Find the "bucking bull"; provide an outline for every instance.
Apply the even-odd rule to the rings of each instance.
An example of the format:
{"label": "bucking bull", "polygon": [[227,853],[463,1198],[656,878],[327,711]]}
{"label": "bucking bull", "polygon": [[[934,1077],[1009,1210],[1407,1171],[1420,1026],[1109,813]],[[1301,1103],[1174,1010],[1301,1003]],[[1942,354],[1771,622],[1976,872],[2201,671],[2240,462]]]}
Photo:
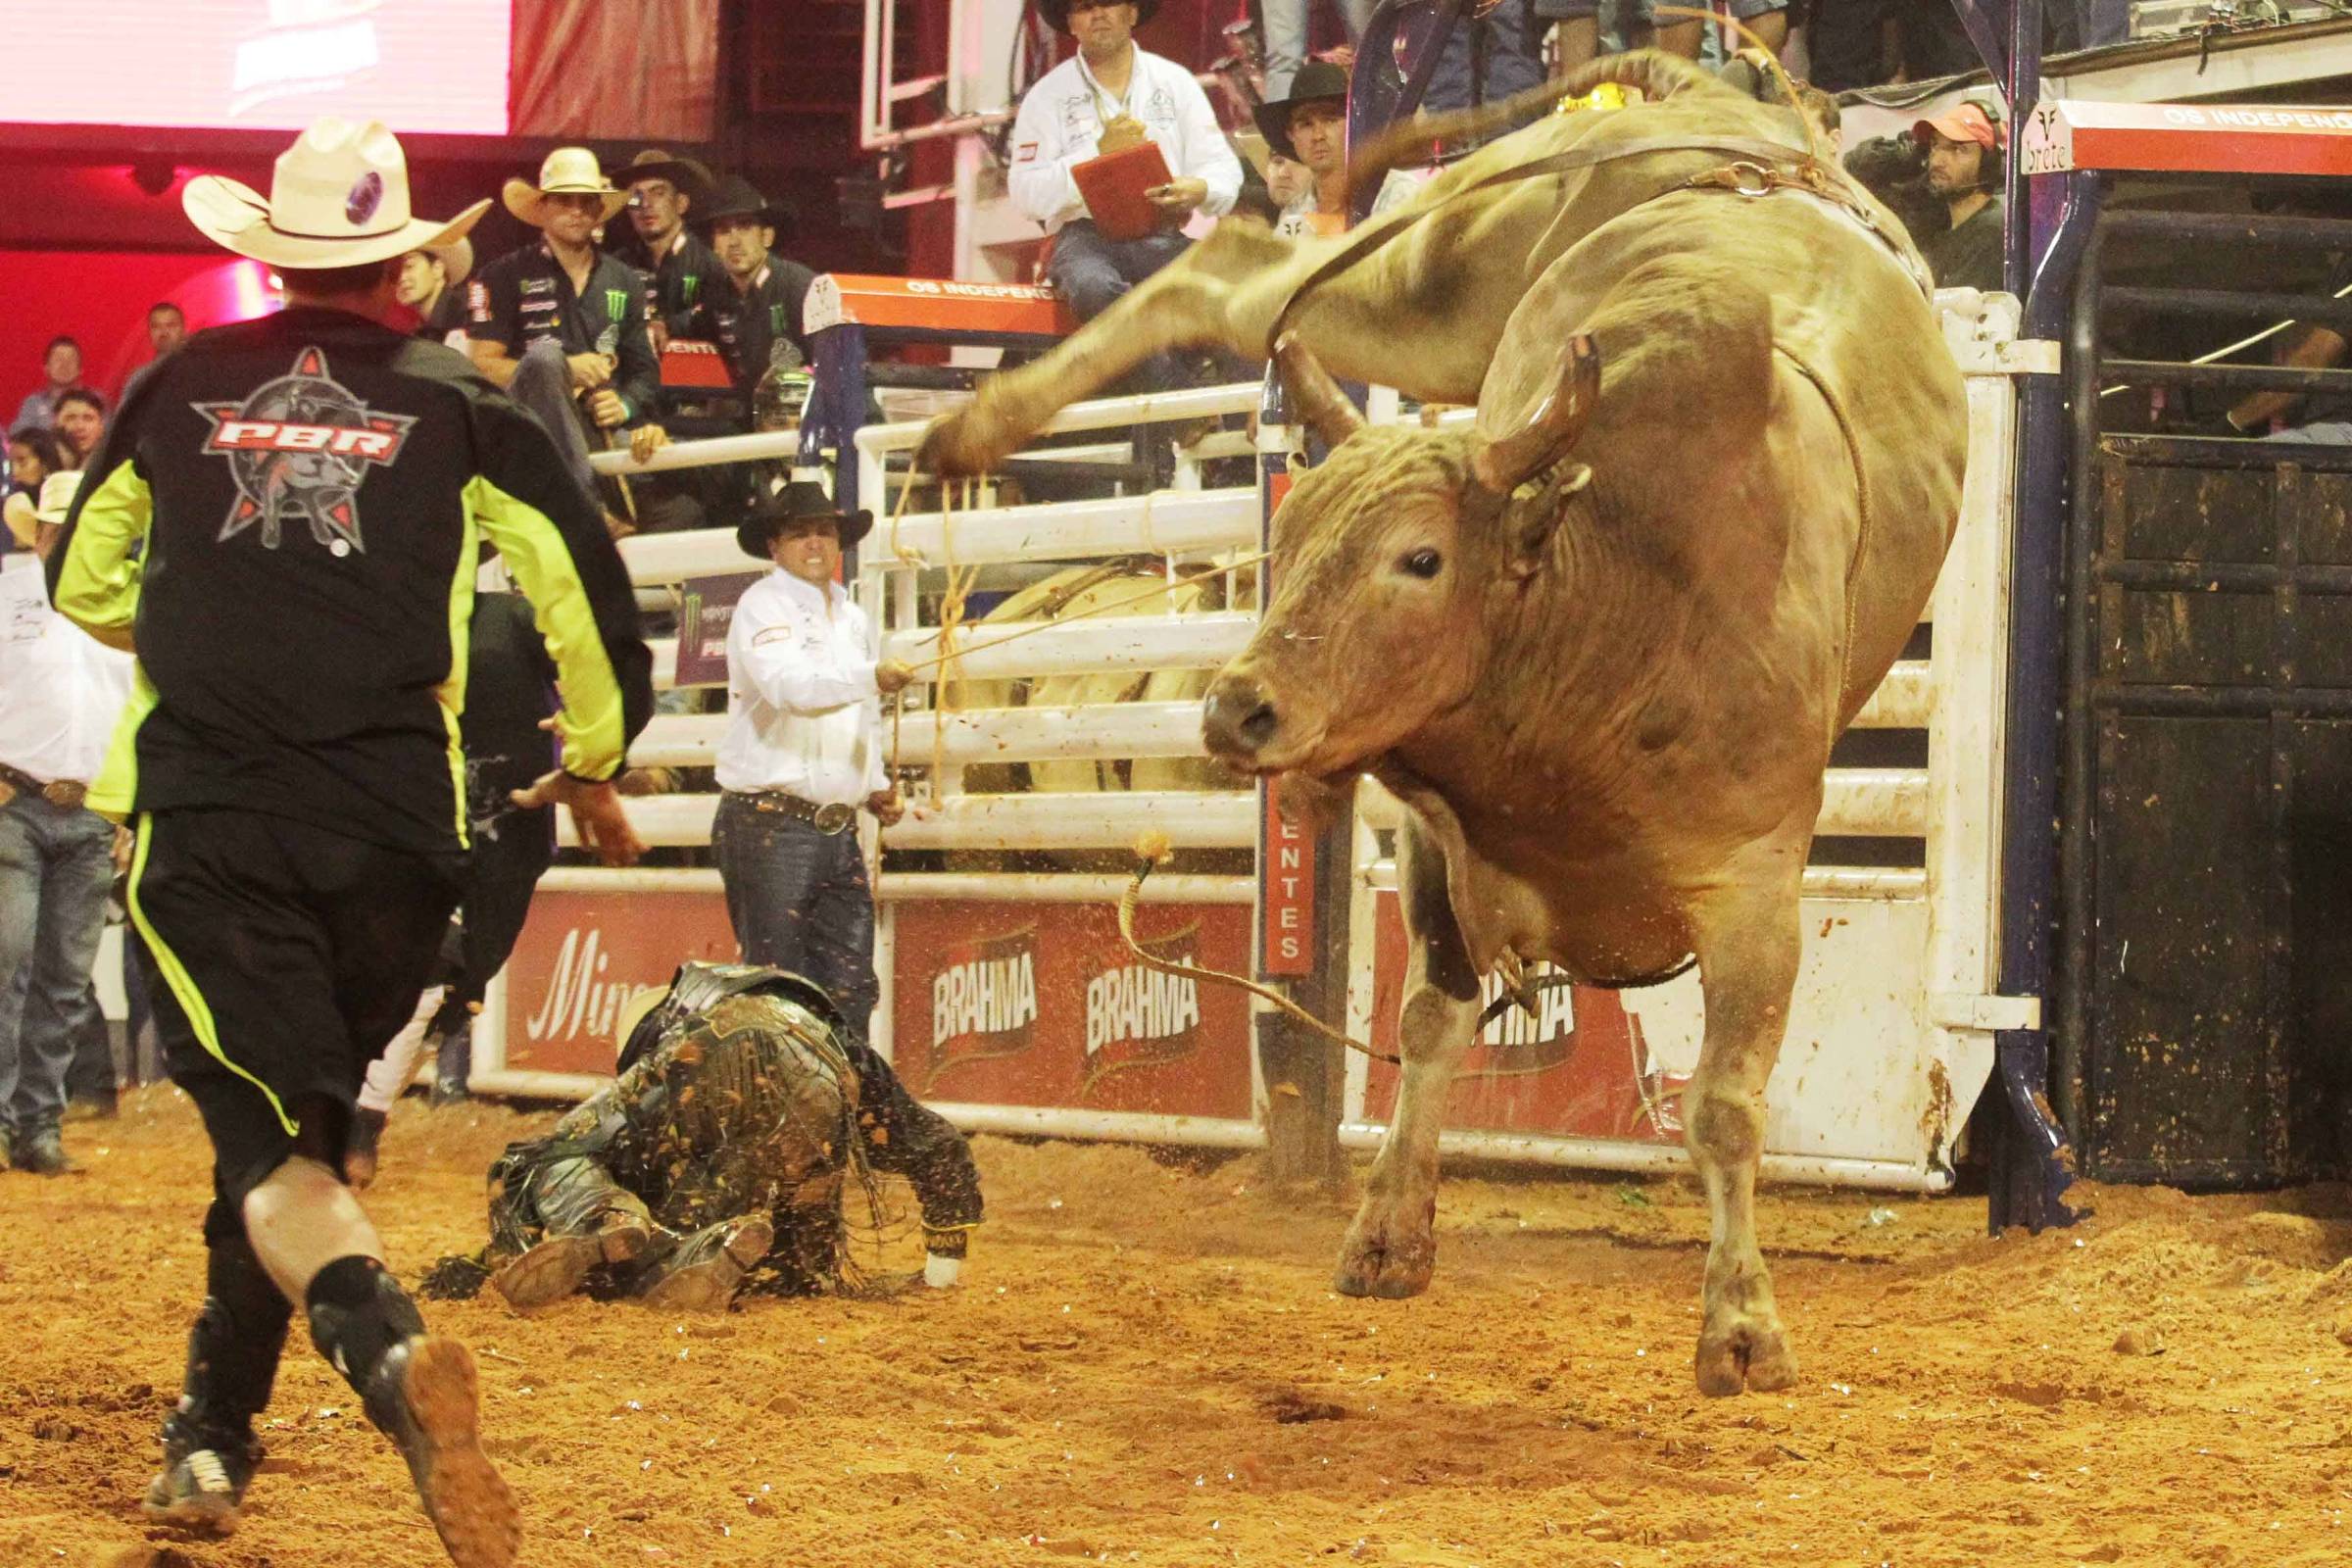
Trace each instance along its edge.
{"label": "bucking bull", "polygon": [[[1332,446],[1277,513],[1273,593],[1253,641],[1213,681],[1202,710],[1208,750],[1237,767],[1328,791],[1373,775],[1410,806],[1397,859],[1410,956],[1398,1029],[1404,1068],[1396,1114],[1337,1265],[1344,1293],[1416,1295],[1431,1278],[1439,1130],[1449,1084],[1472,1038],[1482,975],[1517,955],[1592,980],[1641,981],[1695,956],[1704,992],[1705,1039],[1682,1116],[1713,1216],[1695,1377],[1708,1395],[1787,1388],[1796,1374],[1753,1224],[1766,1084],[1782,1041],[1800,956],[1799,893],[1831,749],[1917,625],[1956,521],[1965,456],[1964,388],[1933,319],[1925,270],[1893,216],[1808,145],[1794,113],[1753,102],[1681,60],[1642,53],[1603,62],[1555,86],[1562,97],[1609,80],[1642,87],[1652,102],[1614,113],[1551,116],[1473,153],[1401,207],[1344,236],[1292,245],[1230,223],[1041,360],[996,378],[929,433],[921,460],[937,472],[985,469],[1058,410],[1166,348],[1210,343],[1282,362],[1296,406]],[[1361,426],[1334,375],[1479,410],[1471,429]]]}

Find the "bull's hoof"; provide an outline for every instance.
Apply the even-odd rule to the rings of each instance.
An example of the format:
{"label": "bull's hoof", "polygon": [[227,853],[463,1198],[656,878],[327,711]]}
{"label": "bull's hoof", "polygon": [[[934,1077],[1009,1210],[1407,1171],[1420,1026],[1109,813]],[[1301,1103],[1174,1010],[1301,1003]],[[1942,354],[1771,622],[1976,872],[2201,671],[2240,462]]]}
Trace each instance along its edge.
{"label": "bull's hoof", "polygon": [[1432,1236],[1402,1237],[1383,1227],[1368,1226],[1359,1222],[1343,1245],[1333,1284],[1340,1295],[1396,1299],[1411,1298],[1426,1292],[1434,1271],[1435,1248]]}
{"label": "bull's hoof", "polygon": [[1695,1380],[1701,1393],[1716,1398],[1744,1392],[1769,1393],[1787,1389],[1794,1384],[1798,1370],[1785,1331],[1775,1323],[1746,1319],[1720,1331],[1711,1329],[1701,1334],[1694,1359]]}

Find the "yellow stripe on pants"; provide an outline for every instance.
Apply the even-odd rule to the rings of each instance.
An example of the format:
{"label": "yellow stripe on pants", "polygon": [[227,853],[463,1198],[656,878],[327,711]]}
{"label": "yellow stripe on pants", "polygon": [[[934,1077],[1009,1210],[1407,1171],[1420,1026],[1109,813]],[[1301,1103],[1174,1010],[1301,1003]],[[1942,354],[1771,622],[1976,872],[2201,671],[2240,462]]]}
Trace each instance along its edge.
{"label": "yellow stripe on pants", "polygon": [[299,1128],[271,1088],[228,1057],[220,1044],[217,1025],[208,1004],[183,963],[162,939],[145,912],[140,893],[151,841],[153,812],[139,813],[131,866],[126,881],[126,906],[132,921],[146,943],[166,982],[206,1051],[224,1066],[259,1089],[290,1138],[298,1134]]}

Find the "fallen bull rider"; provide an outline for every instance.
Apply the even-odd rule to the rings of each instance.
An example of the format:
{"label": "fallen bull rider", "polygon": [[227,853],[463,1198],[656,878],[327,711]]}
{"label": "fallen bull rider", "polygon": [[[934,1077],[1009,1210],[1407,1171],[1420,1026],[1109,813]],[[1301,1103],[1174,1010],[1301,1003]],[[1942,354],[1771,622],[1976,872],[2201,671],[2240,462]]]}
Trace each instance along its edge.
{"label": "fallen bull rider", "polygon": [[[615,1081],[563,1118],[547,1137],[511,1145],[491,1169],[490,1247],[480,1258],[446,1258],[425,1284],[428,1295],[473,1296],[486,1281],[519,1311],[543,1307],[584,1290],[593,1297],[629,1297],[664,1310],[724,1309],[743,1289],[798,1295],[856,1286],[844,1198],[880,1223],[875,1173],[905,1176],[918,1200],[928,1256],[921,1280],[940,1289],[953,1284],[983,1206],[975,1167],[962,1134],[910,1097],[883,1059],[849,1029],[822,989],[793,973],[764,966],[686,963],[665,992],[649,992],[621,1014],[615,1033],[624,1041]],[[909,1278],[867,1283],[866,1289],[912,1284]]]}

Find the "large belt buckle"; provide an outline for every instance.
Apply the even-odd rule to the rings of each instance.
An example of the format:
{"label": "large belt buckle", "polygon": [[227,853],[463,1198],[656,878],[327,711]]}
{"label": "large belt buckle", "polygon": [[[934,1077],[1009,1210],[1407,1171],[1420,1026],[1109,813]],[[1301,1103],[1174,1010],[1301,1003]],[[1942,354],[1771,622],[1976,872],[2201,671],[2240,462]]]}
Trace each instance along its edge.
{"label": "large belt buckle", "polygon": [[58,779],[50,782],[42,787],[41,794],[50,804],[61,808],[72,809],[79,808],[87,796],[87,785],[81,781],[67,779]]}
{"label": "large belt buckle", "polygon": [[837,835],[852,826],[856,820],[857,807],[838,803],[830,803],[814,808],[811,818],[812,823],[822,834]]}

